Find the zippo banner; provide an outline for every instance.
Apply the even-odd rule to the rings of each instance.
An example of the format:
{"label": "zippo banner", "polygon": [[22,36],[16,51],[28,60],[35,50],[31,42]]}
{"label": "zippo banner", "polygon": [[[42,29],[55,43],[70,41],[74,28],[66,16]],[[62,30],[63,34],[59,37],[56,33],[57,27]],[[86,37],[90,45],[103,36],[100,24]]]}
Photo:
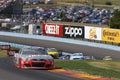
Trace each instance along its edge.
{"label": "zippo banner", "polygon": [[54,36],[62,37],[63,35],[63,28],[62,30],[63,25],[61,24],[42,24],[42,33],[43,35]]}
{"label": "zippo banner", "polygon": [[84,38],[84,26],[75,26],[63,25],[63,37],[72,38]]}
{"label": "zippo banner", "polygon": [[116,29],[104,28],[102,30],[102,40],[105,41],[109,42],[120,43],[120,30]]}

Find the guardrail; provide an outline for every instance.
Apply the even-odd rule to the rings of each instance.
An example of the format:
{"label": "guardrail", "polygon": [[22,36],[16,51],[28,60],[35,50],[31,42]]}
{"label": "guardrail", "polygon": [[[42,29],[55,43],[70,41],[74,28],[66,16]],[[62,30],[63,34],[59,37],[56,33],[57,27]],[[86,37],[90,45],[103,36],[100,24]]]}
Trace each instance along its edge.
{"label": "guardrail", "polygon": [[[26,34],[20,33],[6,32],[0,32],[0,35],[8,36],[17,37],[27,38],[34,39],[38,39],[45,40],[54,41],[66,43],[69,43],[78,45],[79,44],[84,46],[88,46],[102,48],[113,50],[120,51],[120,46],[116,46],[107,44],[99,43],[90,42],[78,40],[69,39],[65,38],[54,37],[48,36],[36,35]],[[7,42],[2,42],[0,43],[8,44],[12,45],[16,47],[25,46],[26,46],[28,45],[20,44],[13,43]]]}
{"label": "guardrail", "polygon": [[6,42],[0,41],[0,45],[10,45],[11,47],[20,48],[28,46],[28,45],[19,44],[15,43]]}

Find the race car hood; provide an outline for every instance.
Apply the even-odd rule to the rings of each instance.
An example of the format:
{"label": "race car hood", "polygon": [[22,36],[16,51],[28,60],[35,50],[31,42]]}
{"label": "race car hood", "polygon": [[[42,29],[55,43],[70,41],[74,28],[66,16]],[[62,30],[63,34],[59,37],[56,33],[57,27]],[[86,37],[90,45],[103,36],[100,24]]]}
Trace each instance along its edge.
{"label": "race car hood", "polygon": [[54,59],[49,55],[37,55],[39,56],[35,55],[32,55],[32,59]]}
{"label": "race car hood", "polygon": [[27,55],[23,55],[21,56],[25,59],[29,59],[27,58],[32,59],[44,59],[48,60],[49,59],[53,59],[53,57],[49,55],[29,55],[25,56]]}

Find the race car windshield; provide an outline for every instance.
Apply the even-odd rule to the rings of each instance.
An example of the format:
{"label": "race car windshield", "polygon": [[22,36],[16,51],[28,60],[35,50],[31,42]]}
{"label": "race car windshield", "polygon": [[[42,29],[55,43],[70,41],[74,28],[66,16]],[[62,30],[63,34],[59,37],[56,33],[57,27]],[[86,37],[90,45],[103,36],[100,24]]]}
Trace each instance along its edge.
{"label": "race car windshield", "polygon": [[57,52],[57,50],[53,48],[46,50],[49,52]]}
{"label": "race car windshield", "polygon": [[43,50],[24,50],[22,54],[27,55],[45,55],[47,53]]}
{"label": "race car windshield", "polygon": [[83,56],[83,54],[81,53],[74,53],[73,56]]}

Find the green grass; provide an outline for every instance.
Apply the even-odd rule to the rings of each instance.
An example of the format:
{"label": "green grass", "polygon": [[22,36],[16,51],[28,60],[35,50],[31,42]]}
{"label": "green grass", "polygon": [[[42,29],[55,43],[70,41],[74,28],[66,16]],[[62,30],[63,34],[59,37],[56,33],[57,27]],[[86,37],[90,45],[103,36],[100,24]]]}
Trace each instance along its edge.
{"label": "green grass", "polygon": [[19,48],[13,47],[11,47],[11,50],[19,50]]}
{"label": "green grass", "polygon": [[61,67],[65,69],[77,71],[83,73],[88,73],[88,74],[100,76],[112,78],[120,79],[120,61],[96,61],[98,60],[92,61],[60,61],[56,60],[55,63],[55,64],[57,67]]}
{"label": "green grass", "polygon": [[23,10],[29,9],[30,8],[43,7],[58,7],[62,5],[56,4],[41,4],[39,5],[25,5],[23,6]]}
{"label": "green grass", "polygon": [[97,5],[106,5],[106,2],[111,2],[112,4],[113,5],[120,6],[120,0],[52,0],[56,2],[61,2],[74,3],[82,3],[89,2],[87,3],[92,4],[92,1],[94,1],[94,4]]}
{"label": "green grass", "polygon": [[106,2],[111,2],[113,5],[120,6],[120,0],[101,0],[103,1],[99,0],[94,0],[95,5],[96,4],[100,4],[105,5]]}
{"label": "green grass", "polygon": [[[75,3],[82,4],[87,2],[88,4],[92,4],[92,0],[52,0],[55,4],[46,4],[32,5],[25,5],[24,4],[23,9],[33,8],[40,7],[57,7],[67,5],[69,6],[73,4],[71,3]],[[108,8],[112,8],[116,6],[120,6],[120,0],[101,0],[103,1],[99,0],[93,0],[94,1],[94,5],[97,7]],[[111,5],[106,5],[106,2],[110,2],[113,4]],[[66,3],[70,3],[71,4],[66,4]],[[56,4],[57,2],[59,4]],[[61,2],[62,2],[62,3],[61,4]]]}
{"label": "green grass", "polygon": [[[0,57],[7,57],[8,55],[7,54],[7,50],[0,50]],[[19,48],[11,47],[11,50],[19,50]]]}
{"label": "green grass", "polygon": [[7,51],[5,50],[0,50],[0,57],[6,57],[7,55]]}
{"label": "green grass", "polygon": [[[55,7],[66,6],[70,6],[74,4],[72,3],[82,4],[86,3],[91,5],[92,3],[93,5],[93,2],[91,1],[94,1],[94,4],[95,7],[104,8],[113,8],[117,6],[118,7],[120,7],[120,0],[101,0],[103,1],[100,0],[51,0],[55,3],[53,4],[46,4],[32,5],[25,5],[23,6],[23,10],[29,9],[30,8],[43,7]],[[106,2],[109,2],[113,5],[106,5]],[[67,4],[66,5],[66,3],[67,3]]]}
{"label": "green grass", "polygon": [[54,23],[67,25],[78,26],[88,26],[101,27],[108,28],[108,25],[103,25],[91,23],[82,23],[74,22],[70,22],[58,21],[51,21],[47,20],[47,23]]}

